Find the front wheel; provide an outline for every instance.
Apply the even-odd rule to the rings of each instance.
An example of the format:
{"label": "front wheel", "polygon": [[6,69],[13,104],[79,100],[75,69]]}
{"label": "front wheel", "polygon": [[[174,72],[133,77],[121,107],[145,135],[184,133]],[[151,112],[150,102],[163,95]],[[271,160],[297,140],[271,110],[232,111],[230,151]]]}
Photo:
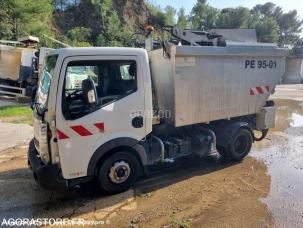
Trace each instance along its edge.
{"label": "front wheel", "polygon": [[100,167],[97,178],[99,185],[103,191],[110,194],[114,194],[122,192],[128,190],[135,182],[138,176],[139,171],[140,167],[139,162],[136,156],[130,152],[125,151],[121,151],[114,154],[109,157],[104,161]]}
{"label": "front wheel", "polygon": [[236,133],[231,141],[228,146],[219,148],[218,149],[219,152],[225,159],[233,161],[240,161],[245,157],[247,156],[251,149],[253,141],[253,136],[251,132],[247,129],[243,128],[240,128]]}

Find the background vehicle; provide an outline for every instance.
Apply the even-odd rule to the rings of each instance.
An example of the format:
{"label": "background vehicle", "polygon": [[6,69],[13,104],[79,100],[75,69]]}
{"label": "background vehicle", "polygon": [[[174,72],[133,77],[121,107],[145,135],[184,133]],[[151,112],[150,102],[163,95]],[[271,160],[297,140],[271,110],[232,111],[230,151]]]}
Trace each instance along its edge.
{"label": "background vehicle", "polygon": [[36,47],[40,40],[36,37],[31,36],[27,36],[16,41],[0,41],[1,45],[0,46],[0,93],[9,95],[26,96],[26,87],[36,85],[38,79],[35,73],[35,67],[37,59],[35,55],[37,51]]}
{"label": "background vehicle", "polygon": [[[36,100],[33,105],[35,137],[29,146],[29,163],[38,182],[46,189],[65,189],[96,178],[101,189],[109,193],[116,193],[126,190],[134,183],[138,176],[144,174],[150,165],[163,162],[170,162],[181,157],[194,156],[201,158],[219,152],[226,160],[241,161],[249,152],[254,140],[261,140],[275,121],[275,109],[272,102],[267,100],[285,71],[285,60],[286,50],[278,48],[273,44],[235,42],[229,43],[220,35],[204,32],[180,31],[173,27],[172,32],[174,40],[162,43],[163,49],[148,52],[144,49],[132,48],[71,48],[55,50],[49,53],[45,66],[39,78]],[[262,137],[258,139],[254,135],[254,130],[262,131]]]}

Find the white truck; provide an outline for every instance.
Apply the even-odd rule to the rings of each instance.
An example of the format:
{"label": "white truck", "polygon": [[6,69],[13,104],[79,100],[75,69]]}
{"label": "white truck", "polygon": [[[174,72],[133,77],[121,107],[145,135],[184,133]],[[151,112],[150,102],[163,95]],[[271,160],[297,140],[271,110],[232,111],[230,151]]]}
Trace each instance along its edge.
{"label": "white truck", "polygon": [[[219,37],[202,34],[203,42],[186,45],[185,33],[190,31],[184,31],[180,40],[165,44],[163,49],[148,51],[138,48],[70,48],[54,50],[48,54],[45,66],[40,76],[36,98],[33,104],[34,128],[34,138],[31,142],[28,153],[28,161],[35,178],[43,188],[55,190],[67,189],[85,182],[97,180],[101,190],[110,193],[116,193],[127,190],[139,176],[145,174],[150,166],[188,156],[195,156],[202,158],[217,151],[227,160],[240,161],[248,154],[254,141],[263,138],[269,128],[274,127],[275,117],[275,109],[272,102],[267,100],[285,71],[285,60],[286,50],[267,44],[224,43]],[[76,83],[70,83],[69,74],[82,69]],[[262,131],[263,137],[257,139],[253,131]]]}

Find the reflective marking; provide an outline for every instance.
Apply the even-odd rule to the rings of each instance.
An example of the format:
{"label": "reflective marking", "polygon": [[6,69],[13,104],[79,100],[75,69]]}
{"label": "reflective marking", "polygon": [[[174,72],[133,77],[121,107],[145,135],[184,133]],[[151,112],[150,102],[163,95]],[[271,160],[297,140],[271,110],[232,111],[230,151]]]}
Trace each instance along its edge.
{"label": "reflective marking", "polygon": [[76,126],[71,126],[72,129],[81,136],[88,136],[92,135],[92,133],[84,127],[82,125],[78,125]]}
{"label": "reflective marking", "polygon": [[251,87],[250,90],[250,95],[254,95],[265,94],[269,94],[270,92],[270,86],[259,86],[257,87]]}
{"label": "reflective marking", "polygon": [[56,128],[57,133],[57,136],[59,140],[62,140],[70,138],[69,137],[61,131],[57,129]]}
{"label": "reflective marking", "polygon": [[104,123],[97,123],[93,124],[101,131],[104,132],[105,130],[105,128]]}

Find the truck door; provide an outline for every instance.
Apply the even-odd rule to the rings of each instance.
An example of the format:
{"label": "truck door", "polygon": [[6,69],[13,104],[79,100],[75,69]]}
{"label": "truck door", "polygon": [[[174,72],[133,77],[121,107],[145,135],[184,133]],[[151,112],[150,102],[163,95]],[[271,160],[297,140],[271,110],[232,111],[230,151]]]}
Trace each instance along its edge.
{"label": "truck door", "polygon": [[[140,66],[140,60],[135,56],[79,56],[77,57],[69,57],[64,60],[60,75],[60,79],[58,87],[56,113],[56,124],[60,161],[61,166],[64,178],[68,179],[81,177],[86,175],[88,164],[94,152],[104,143],[117,138],[127,137],[139,140],[145,138],[145,122],[143,117],[144,103],[144,81],[143,72]],[[87,107],[83,99],[82,88],[82,81],[90,77],[94,82],[97,95],[97,105],[92,108]]]}

